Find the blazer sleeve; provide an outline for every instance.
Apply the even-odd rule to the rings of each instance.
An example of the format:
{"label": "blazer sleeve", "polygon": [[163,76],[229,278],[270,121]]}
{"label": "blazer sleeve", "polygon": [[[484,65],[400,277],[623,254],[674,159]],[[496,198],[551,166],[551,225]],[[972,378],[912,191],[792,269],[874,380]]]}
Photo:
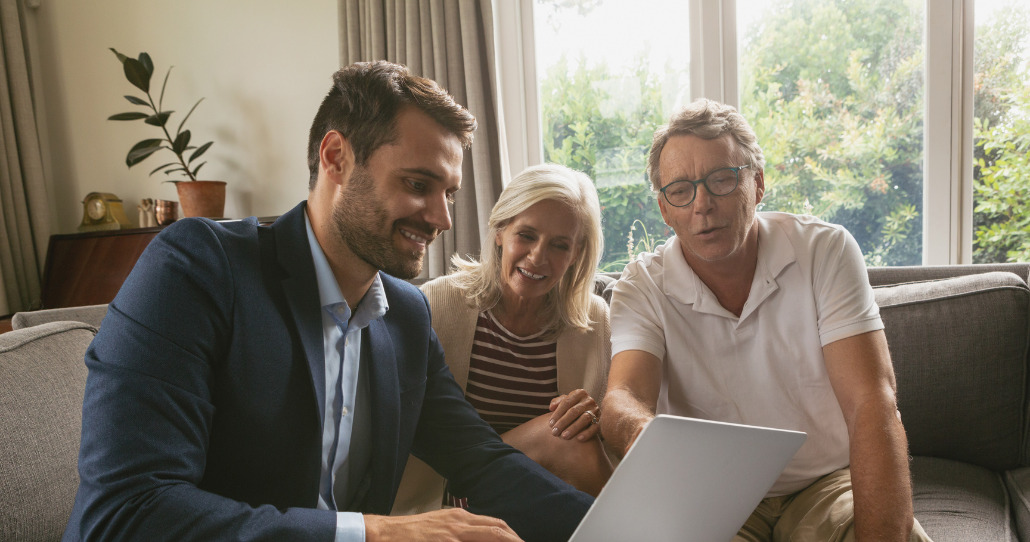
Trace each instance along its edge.
{"label": "blazer sleeve", "polygon": [[517,450],[505,444],[464,398],[464,394],[451,375],[444,360],[444,353],[434,334],[430,346],[425,395],[412,453],[449,480],[457,493],[468,496],[470,512],[502,518],[527,542],[565,541],[569,538],[593,501],[591,497],[567,484]]}
{"label": "blazer sleeve", "polygon": [[79,461],[80,485],[64,540],[331,540],[336,518],[332,512],[299,507],[280,509],[273,506],[240,502],[198,488],[205,471],[217,390],[213,389],[212,376],[232,334],[232,308],[236,300],[232,261],[213,223],[187,219],[167,228],[149,245],[111,305],[102,328],[85,355],[88,373],[83,410],[82,436]]}

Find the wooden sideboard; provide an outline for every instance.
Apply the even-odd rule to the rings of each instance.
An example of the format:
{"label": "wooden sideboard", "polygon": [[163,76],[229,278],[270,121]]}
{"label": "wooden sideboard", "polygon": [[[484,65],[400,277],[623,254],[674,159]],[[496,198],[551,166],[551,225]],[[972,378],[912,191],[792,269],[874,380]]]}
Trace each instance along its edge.
{"label": "wooden sideboard", "polygon": [[41,304],[44,309],[109,303],[113,299],[144,249],[163,227],[142,228],[55,235],[51,236],[49,241],[42,285]]}
{"label": "wooden sideboard", "polygon": [[[42,284],[41,305],[43,309],[101,304],[112,301],[143,251],[151,241],[165,226],[154,227],[54,235],[50,236]],[[257,222],[264,226],[271,225],[279,216],[257,217]],[[235,219],[223,219],[219,222],[233,221]]]}

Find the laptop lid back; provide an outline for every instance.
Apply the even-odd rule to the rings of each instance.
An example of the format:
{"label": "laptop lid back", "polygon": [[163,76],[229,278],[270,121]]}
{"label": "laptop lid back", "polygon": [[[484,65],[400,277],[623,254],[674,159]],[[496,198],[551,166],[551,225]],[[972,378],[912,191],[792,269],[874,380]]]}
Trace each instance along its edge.
{"label": "laptop lid back", "polygon": [[695,540],[704,541],[730,540],[754,510],[806,438],[806,433],[659,414],[643,431],[617,468],[571,538],[569,542],[593,542],[647,540],[655,542]]}

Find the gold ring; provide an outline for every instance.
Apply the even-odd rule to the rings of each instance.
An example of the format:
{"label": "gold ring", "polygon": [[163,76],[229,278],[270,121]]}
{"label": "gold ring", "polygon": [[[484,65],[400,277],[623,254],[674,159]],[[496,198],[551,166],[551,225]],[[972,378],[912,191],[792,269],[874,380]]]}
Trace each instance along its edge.
{"label": "gold ring", "polygon": [[598,424],[599,422],[599,416],[588,410],[587,410],[583,412],[591,417],[591,424]]}

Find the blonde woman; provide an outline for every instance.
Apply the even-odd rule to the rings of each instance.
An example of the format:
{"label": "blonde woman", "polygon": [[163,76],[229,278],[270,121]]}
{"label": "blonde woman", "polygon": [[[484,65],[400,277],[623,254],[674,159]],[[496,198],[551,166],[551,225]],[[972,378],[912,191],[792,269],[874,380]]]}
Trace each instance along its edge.
{"label": "blonde woman", "polygon": [[[599,410],[610,360],[610,330],[607,304],[593,293],[594,275],[603,245],[598,196],[588,176],[560,165],[547,164],[528,168],[513,179],[503,191],[491,214],[480,261],[454,257],[455,272],[422,285],[432,310],[433,326],[443,346],[447,363],[469,401],[505,441],[580,490],[596,496],[613,470],[599,438]],[[413,456],[409,461],[394,508],[394,514],[416,513],[444,506],[464,506],[460,495],[445,495],[446,482]]]}

